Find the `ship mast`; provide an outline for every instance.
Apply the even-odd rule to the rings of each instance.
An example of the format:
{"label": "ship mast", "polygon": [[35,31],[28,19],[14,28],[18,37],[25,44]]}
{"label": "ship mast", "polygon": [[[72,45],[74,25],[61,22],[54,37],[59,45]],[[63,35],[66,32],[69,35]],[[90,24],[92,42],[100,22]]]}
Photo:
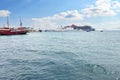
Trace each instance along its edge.
{"label": "ship mast", "polygon": [[7,16],[7,26],[9,29],[9,20]]}
{"label": "ship mast", "polygon": [[22,23],[21,18],[20,16],[20,27],[22,27]]}

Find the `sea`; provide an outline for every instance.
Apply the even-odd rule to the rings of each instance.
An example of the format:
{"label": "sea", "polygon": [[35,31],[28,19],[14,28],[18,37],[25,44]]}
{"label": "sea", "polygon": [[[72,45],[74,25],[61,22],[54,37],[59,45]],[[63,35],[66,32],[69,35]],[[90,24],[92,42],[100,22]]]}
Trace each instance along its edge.
{"label": "sea", "polygon": [[4,36],[0,36],[0,80],[120,80],[120,31],[102,31],[104,32],[97,31],[89,32],[76,31],[72,32],[38,32],[28,33],[25,35],[16,35]]}

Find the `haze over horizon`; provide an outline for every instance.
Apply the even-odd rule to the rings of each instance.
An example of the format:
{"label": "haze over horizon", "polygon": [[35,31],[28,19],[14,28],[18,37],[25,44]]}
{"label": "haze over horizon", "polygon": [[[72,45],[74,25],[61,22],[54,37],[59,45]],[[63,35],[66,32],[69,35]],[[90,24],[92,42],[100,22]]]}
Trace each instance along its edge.
{"label": "haze over horizon", "polygon": [[12,26],[19,26],[19,17],[21,16],[22,18],[23,26],[29,26],[34,28],[47,29],[55,29],[60,27],[60,25],[64,25],[62,26],[74,24],[79,25],[90,25],[95,28],[98,29],[120,29],[120,24],[119,26],[120,20],[120,0],[75,0],[77,1],[71,0],[65,0],[61,1],[57,0],[20,0],[5,0],[0,2],[0,26],[2,26],[6,24],[6,17],[9,16],[10,24]]}

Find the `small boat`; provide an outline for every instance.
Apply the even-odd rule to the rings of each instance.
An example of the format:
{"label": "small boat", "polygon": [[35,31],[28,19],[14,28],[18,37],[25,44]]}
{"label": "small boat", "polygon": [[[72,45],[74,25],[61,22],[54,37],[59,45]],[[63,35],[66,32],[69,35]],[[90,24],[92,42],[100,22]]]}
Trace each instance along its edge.
{"label": "small boat", "polygon": [[103,30],[99,31],[102,32],[103,32]]}
{"label": "small boat", "polygon": [[0,28],[0,35],[14,35],[25,34],[29,31],[24,27],[22,27],[22,23],[20,18],[20,27],[16,28],[13,28],[9,27],[9,23],[8,16],[7,18],[7,25],[8,27],[6,27]]}

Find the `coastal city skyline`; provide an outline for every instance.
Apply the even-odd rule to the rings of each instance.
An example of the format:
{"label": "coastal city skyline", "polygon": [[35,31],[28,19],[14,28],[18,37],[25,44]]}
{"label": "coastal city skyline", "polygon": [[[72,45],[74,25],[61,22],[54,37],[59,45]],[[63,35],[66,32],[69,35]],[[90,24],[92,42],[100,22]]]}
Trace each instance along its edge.
{"label": "coastal city skyline", "polygon": [[19,19],[21,16],[23,23],[23,25],[26,26],[35,28],[48,29],[55,29],[61,26],[61,25],[65,26],[66,25],[76,24],[77,25],[90,25],[97,29],[120,29],[119,22],[120,24],[120,19],[119,21],[120,15],[120,0],[75,0],[77,1],[71,0],[73,1],[67,0],[60,1],[58,0],[21,0],[5,0],[0,2],[0,26],[6,25],[6,17],[8,16],[10,20],[10,26],[19,26]]}

